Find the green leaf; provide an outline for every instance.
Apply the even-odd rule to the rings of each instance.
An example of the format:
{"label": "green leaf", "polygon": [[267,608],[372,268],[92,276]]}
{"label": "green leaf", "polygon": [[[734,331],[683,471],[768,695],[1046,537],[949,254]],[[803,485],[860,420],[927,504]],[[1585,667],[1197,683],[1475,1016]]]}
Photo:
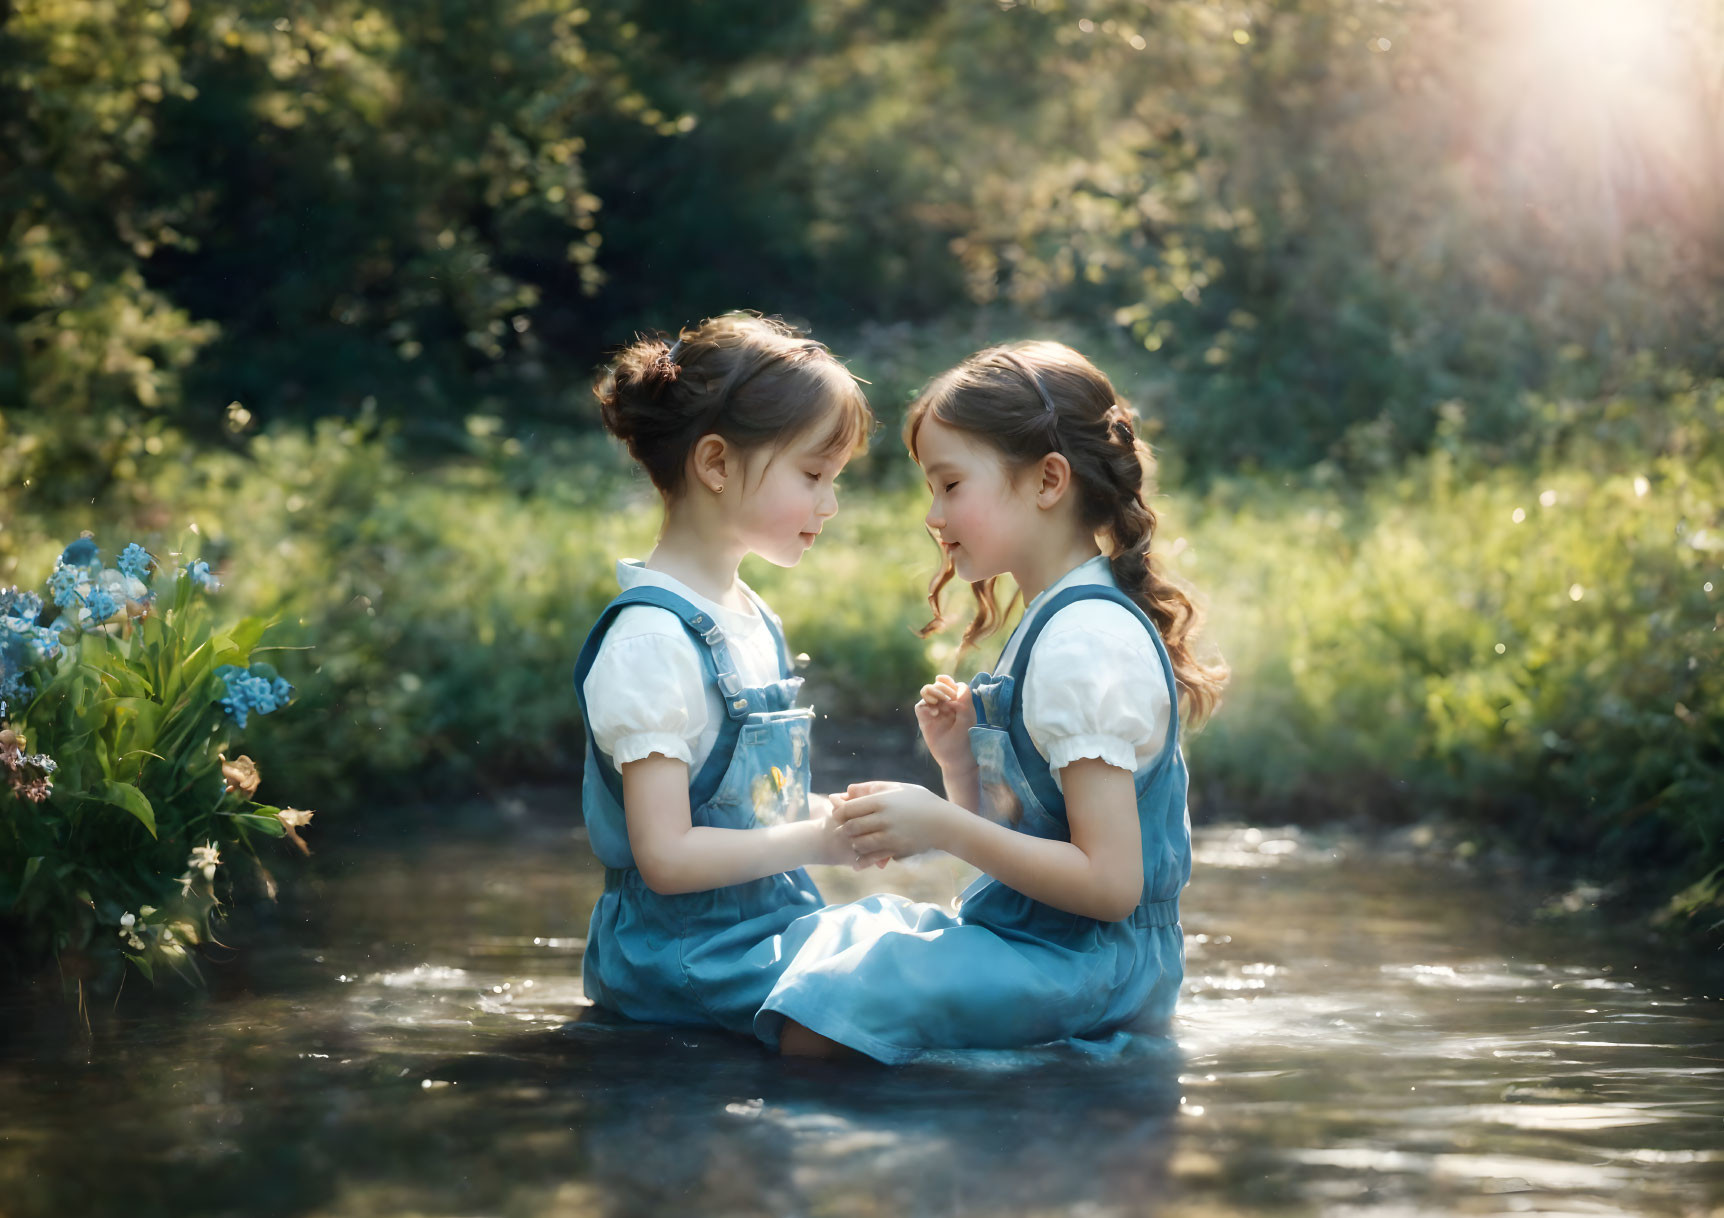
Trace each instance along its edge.
{"label": "green leaf", "polygon": [[190,602],[194,586],[193,581],[181,572],[175,580],[173,601],[170,611],[177,616],[184,613]]}
{"label": "green leaf", "polygon": [[270,836],[278,838],[284,837],[286,833],[285,826],[273,815],[260,815],[249,813],[230,813],[231,818],[242,826],[256,830]]}
{"label": "green leaf", "polygon": [[191,650],[180,664],[171,671],[162,691],[162,702],[172,706],[182,691],[194,687],[216,667],[211,641],[206,639]]}
{"label": "green leaf", "polygon": [[132,814],[143,824],[153,837],[157,835],[154,811],[149,801],[138,788],[129,784],[109,780],[101,784],[96,790],[96,795],[105,802],[115,805]]}
{"label": "green leaf", "polygon": [[135,743],[139,747],[148,747],[156,737],[164,707],[147,697],[118,697],[112,703],[113,712],[121,716],[130,715],[133,719],[131,726]]}
{"label": "green leaf", "polygon": [[249,656],[269,627],[269,623],[258,617],[250,616],[243,619],[228,632],[232,645]]}
{"label": "green leaf", "polygon": [[35,856],[28,859],[25,865],[17,896],[20,902],[44,860],[44,856]]}

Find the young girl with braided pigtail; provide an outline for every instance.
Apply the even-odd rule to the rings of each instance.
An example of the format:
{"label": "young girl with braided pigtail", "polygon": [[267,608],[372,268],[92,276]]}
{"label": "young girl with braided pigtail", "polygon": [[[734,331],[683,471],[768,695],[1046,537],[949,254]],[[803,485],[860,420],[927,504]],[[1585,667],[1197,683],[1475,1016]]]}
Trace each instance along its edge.
{"label": "young girl with braided pigtail", "polygon": [[994,669],[963,684],[944,674],[924,688],[916,711],[922,734],[942,773],[945,797],[901,782],[865,782],[834,798],[834,816],[857,849],[858,864],[943,849],[984,872],[959,898],[955,912],[885,894],[808,915],[815,928],[770,992],[754,1025],[757,1036],[789,1053],[826,1055],[847,1048],[893,1064],[932,1050],[1018,1047],[1054,1041],[1111,1042],[1126,1027],[1164,1022],[1173,1009],[1184,971],[1178,895],[1190,876],[1191,852],[1180,722],[1200,720],[1215,706],[1226,673],[1193,653],[1198,614],[1187,593],[1165,576],[1150,550],[1157,520],[1145,497],[1151,458],[1106,376],[1076,351],[1056,343],[1034,342],[984,350],[937,379],[911,408],[904,436],[932,495],[925,522],[942,547],[945,563],[930,589],[934,630],[942,624],[940,593],[955,576],[970,583],[979,607],[963,638],[969,645],[1000,626],[996,578],[1010,573],[1028,605]]}

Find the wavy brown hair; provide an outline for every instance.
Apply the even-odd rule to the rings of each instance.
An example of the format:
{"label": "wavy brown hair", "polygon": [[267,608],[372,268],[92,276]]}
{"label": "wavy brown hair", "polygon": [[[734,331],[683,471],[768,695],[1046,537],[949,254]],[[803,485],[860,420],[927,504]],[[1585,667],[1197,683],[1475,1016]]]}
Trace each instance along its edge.
{"label": "wavy brown hair", "polygon": [[715,433],[745,452],[794,442],[823,424],[826,428],[820,448],[826,455],[863,448],[875,421],[857,381],[825,346],[778,319],[739,311],[709,319],[674,336],[644,335],[617,353],[594,384],[604,426],[623,442],[663,495],[673,498],[685,488],[687,457],[701,436]]}
{"label": "wavy brown hair", "polygon": [[[1085,357],[1063,344],[1036,340],[981,350],[932,382],[909,409],[903,439],[915,458],[919,425],[929,417],[994,447],[1012,471],[1024,470],[1057,451],[1070,463],[1082,521],[1103,541],[1117,585],[1153,620],[1167,649],[1188,716],[1199,723],[1214,709],[1229,673],[1224,663],[1200,660],[1194,651],[1202,615],[1187,589],[1170,577],[1151,549],[1157,518],[1147,499],[1153,492],[1154,458],[1148,446],[1136,436],[1134,410],[1119,398],[1107,377]],[[962,638],[966,647],[999,629],[1010,606],[999,606],[995,577],[971,585],[978,607]],[[940,596],[956,573],[948,555],[927,592],[934,617],[920,632],[924,638],[946,624]]]}

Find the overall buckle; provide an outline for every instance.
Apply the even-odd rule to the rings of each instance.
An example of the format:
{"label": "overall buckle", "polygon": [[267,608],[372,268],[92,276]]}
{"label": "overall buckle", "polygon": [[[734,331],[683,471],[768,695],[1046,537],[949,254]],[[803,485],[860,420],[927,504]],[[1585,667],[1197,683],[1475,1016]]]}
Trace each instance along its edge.
{"label": "overall buckle", "polygon": [[696,614],[689,623],[701,636],[708,645],[715,645],[723,639],[723,631],[716,621],[712,621],[704,614]]}

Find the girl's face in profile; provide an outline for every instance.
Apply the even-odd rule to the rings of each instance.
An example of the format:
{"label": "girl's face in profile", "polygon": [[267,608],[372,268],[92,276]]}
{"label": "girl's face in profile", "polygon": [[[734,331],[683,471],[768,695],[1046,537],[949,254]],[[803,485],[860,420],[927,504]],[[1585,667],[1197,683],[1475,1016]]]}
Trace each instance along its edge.
{"label": "girl's face in profile", "polygon": [[1032,494],[1014,478],[996,448],[947,425],[930,415],[922,420],[916,431],[916,454],[932,499],[924,521],[952,561],[957,577],[969,583],[1012,571],[1027,545],[1032,545],[1042,523]]}
{"label": "girl's face in profile", "polygon": [[754,553],[780,567],[796,567],[825,524],[837,511],[835,480],[849,460],[850,452],[821,453],[826,438],[818,427],[808,435],[783,447],[759,452],[745,466],[743,495],[736,523],[740,540]]}

